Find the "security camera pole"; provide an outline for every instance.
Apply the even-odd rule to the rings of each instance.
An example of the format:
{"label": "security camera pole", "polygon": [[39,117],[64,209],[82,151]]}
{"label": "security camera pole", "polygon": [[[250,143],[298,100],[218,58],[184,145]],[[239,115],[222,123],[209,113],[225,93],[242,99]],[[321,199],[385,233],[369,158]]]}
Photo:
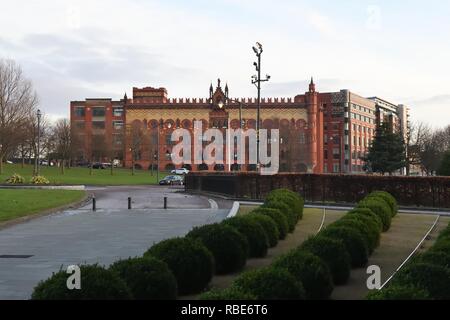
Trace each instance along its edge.
{"label": "security camera pole", "polygon": [[258,41],[255,48],[254,45],[253,50],[257,56],[258,62],[253,62],[257,72],[257,75],[252,76],[252,82],[257,88],[257,119],[256,123],[257,139],[257,171],[260,172],[260,158],[259,154],[260,146],[260,114],[261,86],[261,82],[269,81],[270,77],[268,74],[265,79],[261,79],[261,55],[263,51],[262,45]]}

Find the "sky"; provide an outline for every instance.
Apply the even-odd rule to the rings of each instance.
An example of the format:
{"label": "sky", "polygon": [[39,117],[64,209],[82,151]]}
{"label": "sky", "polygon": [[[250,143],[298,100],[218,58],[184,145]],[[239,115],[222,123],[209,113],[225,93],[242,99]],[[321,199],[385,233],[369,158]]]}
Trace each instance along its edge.
{"label": "sky", "polygon": [[362,96],[378,96],[391,102],[410,106],[412,120],[425,122],[438,128],[450,124],[450,2],[446,0],[401,0],[389,1],[343,0],[339,1],[263,0],[169,0],[163,1],[141,0],[58,0],[0,0],[0,58],[15,60],[33,82],[40,99],[40,108],[52,119],[68,116],[70,101],[102,97],[120,99],[126,91],[130,98],[133,87],[166,87],[170,97],[207,97],[210,83],[217,83],[218,78],[229,85],[231,97],[256,97],[256,89],[251,83],[251,77],[255,72],[253,65],[255,58],[252,48],[256,41],[263,43],[262,72],[271,76],[270,81],[263,84],[262,97],[291,97],[306,92],[310,78],[314,77],[317,91],[324,92],[348,89]]}

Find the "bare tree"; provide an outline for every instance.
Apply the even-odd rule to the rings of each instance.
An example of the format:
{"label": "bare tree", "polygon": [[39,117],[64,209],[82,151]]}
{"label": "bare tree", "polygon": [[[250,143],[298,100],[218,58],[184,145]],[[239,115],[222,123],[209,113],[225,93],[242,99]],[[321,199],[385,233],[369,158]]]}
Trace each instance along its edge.
{"label": "bare tree", "polygon": [[144,128],[142,127],[141,123],[137,122],[133,122],[127,129],[127,139],[132,159],[132,175],[136,174],[135,173],[135,161],[141,158],[142,154],[142,149],[145,143],[147,135]]}
{"label": "bare tree", "polygon": [[3,160],[16,149],[23,140],[24,127],[26,125],[29,114],[34,112],[38,103],[38,99],[31,82],[24,77],[22,70],[13,60],[0,60],[0,175],[3,171]]}
{"label": "bare tree", "polygon": [[64,174],[65,167],[67,160],[69,160],[71,154],[72,146],[71,133],[71,129],[70,122],[66,119],[61,119],[56,122],[54,129],[55,149],[58,156],[61,162],[60,166],[61,168],[61,173]]}

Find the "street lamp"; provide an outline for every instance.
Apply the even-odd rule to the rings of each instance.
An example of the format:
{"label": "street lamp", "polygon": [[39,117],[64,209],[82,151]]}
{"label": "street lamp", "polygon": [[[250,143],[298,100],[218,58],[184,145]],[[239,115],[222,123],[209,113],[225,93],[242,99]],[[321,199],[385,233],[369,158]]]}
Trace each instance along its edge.
{"label": "street lamp", "polygon": [[40,174],[40,123],[42,114],[41,113],[40,109],[37,110],[38,129],[37,149],[37,162],[36,173],[38,177]]}
{"label": "street lamp", "polygon": [[257,119],[256,123],[257,139],[257,169],[259,172],[260,164],[259,150],[260,148],[260,111],[261,89],[261,82],[266,82],[270,80],[270,76],[267,74],[265,79],[261,79],[261,57],[263,50],[262,46],[258,41],[255,46],[251,47],[255,53],[257,57],[258,61],[253,63],[258,74],[252,76],[252,84],[256,85],[257,91]]}

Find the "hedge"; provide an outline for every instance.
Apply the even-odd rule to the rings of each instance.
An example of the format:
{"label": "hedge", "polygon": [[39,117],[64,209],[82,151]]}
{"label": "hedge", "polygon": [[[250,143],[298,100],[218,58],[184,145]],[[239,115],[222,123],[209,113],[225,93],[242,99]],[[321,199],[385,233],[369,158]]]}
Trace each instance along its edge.
{"label": "hedge", "polygon": [[173,273],[177,280],[178,290],[178,294],[188,294],[197,293],[204,289],[211,279],[214,272],[214,258],[210,251],[198,240],[190,238],[172,238],[158,243],[152,246],[143,256],[153,256],[165,262]]}
{"label": "hedge", "polygon": [[373,253],[374,249],[379,245],[380,238],[380,234],[377,225],[369,218],[365,216],[349,215],[345,215],[345,216],[329,226],[342,226],[354,229],[362,236],[367,246],[369,255]]}
{"label": "hedge", "polygon": [[387,204],[388,204],[391,209],[392,215],[392,217],[396,216],[398,212],[398,208],[397,201],[394,196],[393,197],[390,193],[383,191],[375,191],[369,194],[372,196],[383,198]]}
{"label": "hedge", "polygon": [[98,265],[80,265],[81,281],[81,290],[69,290],[67,287],[67,280],[70,275],[64,270],[59,271],[46,280],[40,282],[34,289],[31,298],[35,300],[118,300],[133,299],[132,293],[126,284],[117,274]]}
{"label": "hedge", "polygon": [[450,252],[429,250],[429,251],[419,255],[415,260],[415,261],[420,262],[437,265],[450,269]]}
{"label": "hedge", "polygon": [[368,248],[366,243],[361,233],[354,229],[349,227],[343,226],[331,226],[320,232],[320,234],[331,239],[342,240],[348,253],[349,253],[352,267],[356,268],[363,267],[367,264],[368,260]]}
{"label": "hedge", "polygon": [[248,243],[247,238],[231,226],[223,224],[212,224],[195,228],[187,234],[187,237],[198,239],[208,248],[214,257],[215,265],[215,272],[218,274],[223,274],[232,273],[240,270],[245,266],[248,252]]}
{"label": "hedge", "polygon": [[338,285],[345,284],[349,279],[351,267],[351,261],[348,253],[342,240],[337,240],[328,238],[322,235],[309,238],[299,247],[316,255],[324,261],[329,268],[333,278],[334,284]]}
{"label": "hedge", "polygon": [[309,252],[298,249],[294,249],[288,253],[281,256],[275,260],[272,266],[276,268],[284,268],[299,281],[303,284],[305,290],[306,298],[312,300],[325,300],[329,298],[333,290],[333,280],[329,268],[321,258]]}
{"label": "hedge", "polygon": [[367,296],[366,300],[425,300],[430,299],[430,295],[426,290],[409,285],[391,285],[388,287],[384,288],[381,290],[374,290],[370,292]]}
{"label": "hedge", "polygon": [[241,289],[237,287],[233,286],[230,287],[225,289],[219,290],[216,289],[203,293],[199,296],[199,300],[256,300],[256,297],[253,295],[245,292]]}
{"label": "hedge", "polygon": [[434,252],[437,251],[450,252],[450,238],[440,238],[429,250]]}
{"label": "hedge", "polygon": [[172,300],[177,298],[177,283],[173,274],[169,269],[166,263],[152,257],[140,257],[138,258],[131,258],[118,261],[111,265],[109,269],[114,272],[125,282],[132,292],[134,299],[145,300]]}
{"label": "hedge", "polygon": [[298,194],[290,190],[286,189],[277,189],[272,191],[267,195],[266,200],[268,202],[275,200],[280,200],[286,203],[288,206],[292,208],[293,212],[297,217],[297,221],[303,218],[304,201],[302,197]]}
{"label": "hedge", "polygon": [[366,208],[355,208],[347,213],[347,216],[352,215],[354,215],[360,217],[366,217],[370,219],[377,227],[380,234],[383,230],[383,223],[380,217],[371,210],[372,209]]}
{"label": "hedge", "polygon": [[266,233],[259,223],[253,220],[244,218],[243,216],[238,216],[228,219],[224,220],[222,223],[233,227],[237,229],[241,234],[245,236],[247,240],[249,245],[249,249],[248,256],[250,257],[259,258],[267,256],[268,246],[269,248],[268,238]]}
{"label": "hedge", "polygon": [[288,233],[288,220],[286,216],[278,209],[272,208],[260,207],[252,211],[252,213],[265,215],[268,216],[274,220],[277,225],[277,226],[279,233],[279,240],[284,240],[286,237]]}
{"label": "hedge", "polygon": [[273,248],[274,247],[278,244],[279,236],[279,231],[277,225],[273,219],[268,216],[252,213],[249,214],[244,216],[244,218],[253,220],[260,224],[261,226],[264,230],[266,234],[268,239],[269,247]]}
{"label": "hedge", "polygon": [[263,206],[265,208],[272,208],[280,210],[286,217],[288,222],[288,232],[292,233],[294,231],[298,221],[298,217],[293,211],[291,207],[283,201],[278,199],[275,199],[270,201],[266,201]]}
{"label": "hedge", "polygon": [[233,285],[243,291],[254,296],[259,300],[301,300],[305,299],[305,292],[302,284],[298,281],[286,270],[280,268],[268,267],[264,268],[248,271],[240,275],[233,283]]}
{"label": "hedge", "polygon": [[383,225],[383,231],[388,231],[390,227],[392,217],[390,208],[383,200],[376,198],[366,198],[359,202],[357,208],[368,208],[371,210],[381,218]]}

